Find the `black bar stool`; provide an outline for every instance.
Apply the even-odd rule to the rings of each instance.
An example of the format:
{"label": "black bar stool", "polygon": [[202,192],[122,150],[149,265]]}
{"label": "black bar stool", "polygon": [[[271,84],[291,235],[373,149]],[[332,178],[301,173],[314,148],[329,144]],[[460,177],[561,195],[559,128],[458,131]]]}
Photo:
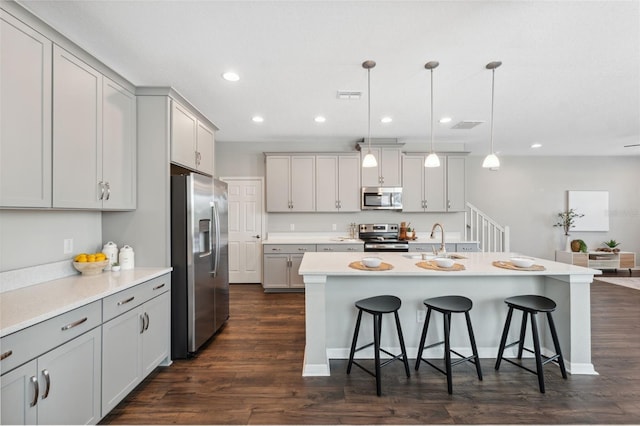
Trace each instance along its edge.
{"label": "black bar stool", "polygon": [[[422,360],[423,361],[447,376],[447,381],[448,393],[452,395],[452,366],[468,361],[475,364],[476,369],[479,380],[482,380],[482,375],[480,363],[469,313],[472,307],[472,301],[466,297],[460,296],[444,296],[427,299],[423,301],[424,305],[428,308],[422,333],[415,368],[417,371]],[[464,313],[466,320],[469,337],[473,355],[466,357],[450,348],[451,313]],[[444,340],[425,347],[425,343],[432,309],[444,315]],[[444,353],[445,357],[445,370],[427,360],[422,358],[423,350],[443,344],[445,345]],[[451,352],[460,357],[452,363],[451,356]]]}
{"label": "black bar stool", "polygon": [[[376,378],[377,396],[381,396],[381,386],[380,369],[391,362],[402,358],[405,368],[407,377],[410,377],[410,373],[405,346],[398,314],[398,311],[401,305],[401,301],[398,297],[389,295],[384,295],[363,299],[358,301],[354,304],[359,310],[353,337],[347,371],[349,375],[353,364]],[[380,341],[382,321],[382,315],[388,313],[393,313],[395,317],[395,321],[401,350],[401,354],[395,355],[380,347]],[[362,315],[363,311],[373,315],[373,333],[374,341],[356,349],[357,342]],[[370,346],[374,344],[375,364],[375,372],[373,372],[354,360],[354,353]],[[380,364],[380,352],[384,352],[392,358]]]}
{"label": "black bar stool", "polygon": [[[538,375],[539,388],[541,393],[545,393],[543,365],[553,361],[559,364],[563,379],[567,379],[567,375],[553,319],[551,313],[556,309],[556,303],[552,300],[546,297],[537,295],[522,295],[512,297],[505,299],[505,303],[509,306],[507,317],[502,335],[495,367],[496,371],[500,368],[501,359],[534,374]],[[539,312],[545,312],[556,352],[554,356],[548,357],[541,354],[539,338],[536,318]],[[518,360],[522,359],[523,350],[534,354],[536,363],[536,372],[519,363],[503,357],[504,349],[515,345],[518,344]],[[514,308],[523,312],[519,340],[506,345],[511,320]],[[534,346],[534,351],[524,347],[524,342],[526,333],[527,317],[531,316],[531,322],[532,338]],[[543,363],[542,358],[545,359]]]}

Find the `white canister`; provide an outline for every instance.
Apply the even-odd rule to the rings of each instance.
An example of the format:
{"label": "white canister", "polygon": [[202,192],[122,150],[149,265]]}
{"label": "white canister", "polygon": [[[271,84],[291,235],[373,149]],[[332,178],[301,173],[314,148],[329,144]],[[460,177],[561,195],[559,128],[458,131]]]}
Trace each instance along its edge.
{"label": "white canister", "polygon": [[108,263],[104,270],[111,270],[112,264],[118,262],[118,250],[117,246],[114,242],[110,241],[104,245],[102,251],[107,257]]}
{"label": "white canister", "polygon": [[119,261],[122,270],[127,270],[134,269],[134,253],[133,248],[128,245],[125,245],[120,249],[119,254]]}

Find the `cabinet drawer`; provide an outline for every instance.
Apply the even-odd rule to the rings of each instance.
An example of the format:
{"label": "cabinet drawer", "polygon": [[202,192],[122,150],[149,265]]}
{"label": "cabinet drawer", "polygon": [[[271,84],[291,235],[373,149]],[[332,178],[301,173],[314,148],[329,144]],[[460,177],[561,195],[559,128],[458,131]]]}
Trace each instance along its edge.
{"label": "cabinet drawer", "polygon": [[111,319],[140,305],[145,302],[165,292],[170,290],[170,273],[165,275],[155,278],[135,286],[114,294],[103,299],[103,323]]}
{"label": "cabinet drawer", "polygon": [[316,245],[316,251],[319,252],[364,252],[364,243],[358,244],[320,244]]}
{"label": "cabinet drawer", "polygon": [[143,287],[145,301],[149,300],[161,294],[165,293],[171,289],[171,274],[167,274],[155,278],[144,283],[138,286]]}
{"label": "cabinet drawer", "polygon": [[619,253],[620,268],[626,269],[630,269],[635,268],[635,253]]}
{"label": "cabinet drawer", "polygon": [[4,358],[0,362],[0,374],[3,374],[76,337],[100,325],[102,316],[101,301],[94,302],[60,315],[4,337],[0,341],[0,351]]}
{"label": "cabinet drawer", "polygon": [[456,251],[459,252],[477,252],[478,250],[478,244],[476,243],[456,243]]}
{"label": "cabinet drawer", "polygon": [[[440,243],[409,243],[409,252],[424,252],[431,253],[434,249],[439,250],[440,246]],[[456,252],[456,243],[445,243],[445,249],[449,252]]]}
{"label": "cabinet drawer", "polygon": [[316,244],[265,244],[263,248],[264,254],[277,253],[293,254],[297,253],[312,252],[316,251]]}

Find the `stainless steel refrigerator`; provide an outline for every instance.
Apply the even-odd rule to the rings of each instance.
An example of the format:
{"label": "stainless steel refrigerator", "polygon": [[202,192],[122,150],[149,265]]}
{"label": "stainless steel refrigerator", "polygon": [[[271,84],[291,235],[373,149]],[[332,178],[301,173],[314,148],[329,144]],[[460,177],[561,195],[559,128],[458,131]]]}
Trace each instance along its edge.
{"label": "stainless steel refrigerator", "polygon": [[229,316],[228,243],[228,224],[227,183],[198,174],[193,174],[171,176],[171,234],[172,294],[171,321],[172,359],[186,358],[193,354],[223,326]]}

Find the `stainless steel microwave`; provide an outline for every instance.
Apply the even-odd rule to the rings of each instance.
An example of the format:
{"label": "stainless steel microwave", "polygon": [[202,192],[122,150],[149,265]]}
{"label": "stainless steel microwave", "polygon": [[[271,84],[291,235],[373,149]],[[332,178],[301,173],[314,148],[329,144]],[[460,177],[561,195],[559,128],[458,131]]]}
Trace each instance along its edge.
{"label": "stainless steel microwave", "polygon": [[361,200],[361,210],[402,210],[402,188],[398,187],[362,187]]}

